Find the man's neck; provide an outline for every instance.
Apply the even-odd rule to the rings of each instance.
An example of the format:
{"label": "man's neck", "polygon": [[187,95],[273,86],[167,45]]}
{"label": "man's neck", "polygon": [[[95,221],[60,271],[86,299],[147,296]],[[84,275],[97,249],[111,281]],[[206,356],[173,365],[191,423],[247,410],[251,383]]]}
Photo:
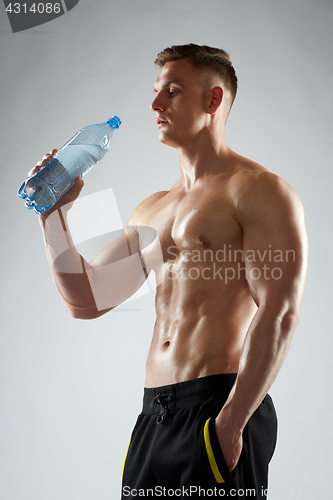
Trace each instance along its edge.
{"label": "man's neck", "polygon": [[222,134],[217,138],[205,134],[193,141],[189,145],[178,147],[181,175],[180,180],[185,190],[188,190],[192,188],[198,179],[222,171],[224,163],[226,165],[231,152]]}

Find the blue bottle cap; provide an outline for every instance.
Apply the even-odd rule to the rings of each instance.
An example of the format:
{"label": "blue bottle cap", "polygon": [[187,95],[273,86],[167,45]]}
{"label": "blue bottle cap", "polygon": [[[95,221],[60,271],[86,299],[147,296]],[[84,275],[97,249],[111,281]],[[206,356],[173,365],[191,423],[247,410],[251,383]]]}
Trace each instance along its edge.
{"label": "blue bottle cap", "polygon": [[109,119],[107,123],[112,127],[118,129],[121,123],[121,122],[120,118],[115,115],[113,117]]}

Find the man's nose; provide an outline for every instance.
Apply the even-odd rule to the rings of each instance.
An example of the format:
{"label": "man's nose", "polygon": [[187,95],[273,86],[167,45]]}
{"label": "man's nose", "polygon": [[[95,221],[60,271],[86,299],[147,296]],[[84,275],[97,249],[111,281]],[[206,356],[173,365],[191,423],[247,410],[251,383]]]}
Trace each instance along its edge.
{"label": "man's nose", "polygon": [[155,99],[153,101],[150,106],[150,109],[154,111],[162,111],[166,108],[165,107],[161,101],[161,99],[159,95],[156,95]]}

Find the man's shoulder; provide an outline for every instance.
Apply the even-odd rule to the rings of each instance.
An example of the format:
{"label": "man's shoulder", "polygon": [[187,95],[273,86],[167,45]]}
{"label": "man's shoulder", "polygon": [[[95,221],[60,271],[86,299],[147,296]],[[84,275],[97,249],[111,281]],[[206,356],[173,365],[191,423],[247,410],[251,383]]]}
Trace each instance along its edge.
{"label": "man's shoulder", "polygon": [[285,197],[298,198],[296,191],[284,180],[279,176],[258,163],[243,157],[239,157],[237,160],[237,164],[233,175],[231,181],[238,195],[238,197],[243,199],[248,198],[252,199],[256,198],[258,202],[261,199],[266,199],[278,197]]}
{"label": "man's shoulder", "polygon": [[244,159],[243,165],[237,170],[232,181],[234,186],[235,200],[237,208],[237,214],[241,219],[256,218],[261,218],[265,212],[267,216],[272,216],[277,212],[288,216],[302,213],[303,209],[301,201],[296,191],[284,180],[281,177],[262,166],[250,160]]}
{"label": "man's shoulder", "polygon": [[248,158],[239,155],[235,155],[233,162],[233,173],[232,180],[235,184],[239,184],[240,187],[247,185],[251,182],[251,186],[269,182],[274,182],[274,178],[278,177],[262,165]]}
{"label": "man's shoulder", "polygon": [[163,198],[170,192],[168,191],[160,191],[154,193],[150,195],[137,205],[132,214],[128,223],[132,225],[140,225],[143,223],[143,219],[152,211],[154,210],[154,206]]}
{"label": "man's shoulder", "polygon": [[146,198],[138,205],[136,209],[137,213],[140,213],[141,211],[145,212],[151,208],[153,208],[155,204],[165,197],[171,191],[159,191],[150,195]]}

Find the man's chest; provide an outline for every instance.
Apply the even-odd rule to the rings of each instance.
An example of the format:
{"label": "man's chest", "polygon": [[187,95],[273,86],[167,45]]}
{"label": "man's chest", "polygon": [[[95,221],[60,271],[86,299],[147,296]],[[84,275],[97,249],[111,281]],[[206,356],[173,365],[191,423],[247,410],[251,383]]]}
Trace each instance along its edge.
{"label": "man's chest", "polygon": [[138,225],[141,226],[140,237],[141,248],[146,247],[148,242],[145,238],[151,239],[151,233],[142,229],[145,227],[152,228],[157,234],[165,259],[171,248],[173,253],[209,248],[213,251],[217,251],[230,245],[235,248],[240,248],[242,243],[242,230],[235,216],[235,208],[230,189],[225,188],[215,189],[211,186],[201,186],[185,194],[178,191],[171,191],[162,197],[145,212],[141,214],[140,220]]}

